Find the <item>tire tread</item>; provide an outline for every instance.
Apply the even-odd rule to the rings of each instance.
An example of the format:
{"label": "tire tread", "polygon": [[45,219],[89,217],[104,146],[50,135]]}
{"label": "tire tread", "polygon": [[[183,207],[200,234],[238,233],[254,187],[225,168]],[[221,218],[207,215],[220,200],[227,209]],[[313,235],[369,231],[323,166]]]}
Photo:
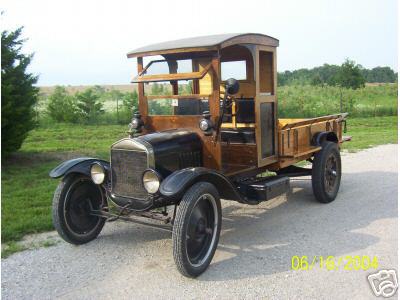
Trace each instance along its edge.
{"label": "tire tread", "polygon": [[64,178],[63,178],[57,187],[53,197],[52,206],[52,217],[53,225],[58,233],[66,242],[77,245],[84,244],[89,242],[97,237],[100,233],[104,225],[105,219],[101,222],[95,232],[93,232],[90,236],[83,238],[75,238],[69,234],[68,235],[68,230],[63,222],[64,216],[60,215],[60,211],[64,205],[63,200],[64,202],[65,193],[68,188],[74,181],[78,180],[81,175],[71,174]]}
{"label": "tire tread", "polygon": [[[315,155],[312,168],[312,187],[314,195],[317,200],[322,203],[327,203],[331,202],[335,199],[340,186],[341,172],[341,164],[340,153],[336,143],[327,141],[322,144],[322,149]],[[324,182],[324,176],[323,171],[325,162],[328,156],[332,151],[336,152],[338,160],[338,171],[339,181],[337,190],[334,197],[330,197],[325,191]]]}
{"label": "tire tread", "polygon": [[[185,194],[179,205],[174,222],[173,231],[173,255],[177,268],[181,274],[187,277],[196,277],[205,271],[212,259],[216,250],[218,243],[221,226],[221,206],[218,192],[214,186],[207,182],[200,182],[193,185]],[[217,235],[215,245],[211,245],[214,249],[211,254],[208,264],[203,268],[196,270],[195,271],[189,262],[185,261],[185,257],[182,253],[186,253],[185,241],[182,237],[182,233],[183,227],[186,223],[189,216],[190,207],[193,202],[196,201],[200,194],[204,193],[205,189],[209,193],[213,195],[217,203],[218,212],[219,224],[218,222]]]}

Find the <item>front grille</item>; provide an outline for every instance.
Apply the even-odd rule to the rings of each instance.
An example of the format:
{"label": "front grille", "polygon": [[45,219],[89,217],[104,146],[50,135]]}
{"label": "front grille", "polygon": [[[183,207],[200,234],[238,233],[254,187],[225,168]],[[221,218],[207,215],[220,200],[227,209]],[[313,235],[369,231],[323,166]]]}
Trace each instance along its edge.
{"label": "front grille", "polygon": [[142,175],[147,167],[147,153],[142,151],[122,150],[113,149],[111,152],[112,183],[112,192],[114,195],[139,199],[147,199],[147,193],[143,186],[142,179]]}

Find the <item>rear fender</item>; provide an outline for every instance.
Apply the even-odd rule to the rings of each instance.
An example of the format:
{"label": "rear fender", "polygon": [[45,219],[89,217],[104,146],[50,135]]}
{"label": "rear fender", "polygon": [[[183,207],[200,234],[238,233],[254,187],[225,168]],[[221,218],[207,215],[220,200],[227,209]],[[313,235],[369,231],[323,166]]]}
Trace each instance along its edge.
{"label": "rear fender", "polygon": [[338,138],[335,132],[318,132],[314,134],[311,144],[314,146],[322,146],[322,144],[326,141],[330,141],[336,143],[338,143]]}
{"label": "rear fender", "polygon": [[58,178],[63,177],[71,173],[77,173],[85,175],[90,177],[90,169],[92,164],[96,162],[102,165],[104,169],[108,172],[110,168],[110,164],[107,161],[95,158],[81,157],[82,158],[77,158],[65,161],[49,172],[49,176],[53,178]]}

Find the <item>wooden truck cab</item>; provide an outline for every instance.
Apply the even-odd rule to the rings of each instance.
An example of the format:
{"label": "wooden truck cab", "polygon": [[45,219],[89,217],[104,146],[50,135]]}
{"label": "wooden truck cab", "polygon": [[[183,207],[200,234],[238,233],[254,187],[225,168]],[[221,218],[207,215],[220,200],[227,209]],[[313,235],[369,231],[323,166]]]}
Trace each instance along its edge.
{"label": "wooden truck cab", "polygon": [[[278,119],[277,76],[277,39],[261,34],[225,34],[173,41],[140,48],[128,53],[128,58],[137,57],[138,74],[132,81],[137,84],[139,99],[139,110],[134,113],[129,129],[129,136],[115,142],[110,148],[110,162],[94,158],[77,158],[63,163],[50,172],[52,178],[64,177],[53,198],[53,223],[61,237],[68,242],[75,244],[87,243],[98,236],[106,220],[120,219],[158,228],[172,232],[174,257],[178,270],[185,276],[196,277],[206,270],[217,248],[222,219],[221,198],[255,206],[285,193],[290,189],[290,177],[311,175],[313,192],[318,202],[327,203],[335,199],[339,190],[341,175],[340,145],[343,141],[342,128],[346,113],[309,119]],[[304,160],[311,162],[313,168],[302,168],[294,165]]]}
{"label": "wooden truck cab", "polygon": [[[277,92],[277,48],[280,42],[276,39],[262,34],[225,34],[220,35],[186,39],[153,45],[137,49],[128,53],[128,58],[137,57],[138,75],[132,82],[138,84],[140,113],[144,123],[143,134],[177,128],[189,128],[200,135],[203,145],[203,167],[217,170],[229,176],[245,172],[266,169],[277,170],[308,158],[319,149],[318,145],[312,145],[312,138],[316,133],[326,131],[333,132],[341,142],[341,125],[344,118],[340,115],[330,116],[311,120],[277,119],[278,103]],[[180,114],[179,107],[184,106],[184,102],[208,101],[208,106],[202,108],[209,111],[211,120],[214,125],[218,124],[221,113],[221,97],[225,92],[225,79],[236,76],[239,83],[239,91],[230,97],[232,103],[222,122],[220,130],[213,130],[211,134],[202,132],[198,126],[204,111],[198,110],[196,115]],[[177,103],[171,114],[165,115],[153,115],[148,111],[152,101],[171,100]],[[146,71],[154,64],[162,61],[156,60],[144,65],[143,57],[162,56],[169,68],[169,73],[150,75]],[[171,95],[146,95],[145,85],[152,82],[163,82],[171,85]],[[175,62],[191,60],[192,68],[191,72],[179,73]],[[178,87],[179,83],[192,81],[192,93],[181,93]]]}

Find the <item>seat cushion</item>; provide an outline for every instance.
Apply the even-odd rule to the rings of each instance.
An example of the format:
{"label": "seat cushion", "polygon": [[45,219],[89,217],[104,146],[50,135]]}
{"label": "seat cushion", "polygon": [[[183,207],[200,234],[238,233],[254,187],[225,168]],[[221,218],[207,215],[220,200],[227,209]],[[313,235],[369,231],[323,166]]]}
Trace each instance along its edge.
{"label": "seat cushion", "polygon": [[250,98],[244,98],[240,99],[236,99],[236,122],[239,123],[255,123],[255,104],[254,99]]}

